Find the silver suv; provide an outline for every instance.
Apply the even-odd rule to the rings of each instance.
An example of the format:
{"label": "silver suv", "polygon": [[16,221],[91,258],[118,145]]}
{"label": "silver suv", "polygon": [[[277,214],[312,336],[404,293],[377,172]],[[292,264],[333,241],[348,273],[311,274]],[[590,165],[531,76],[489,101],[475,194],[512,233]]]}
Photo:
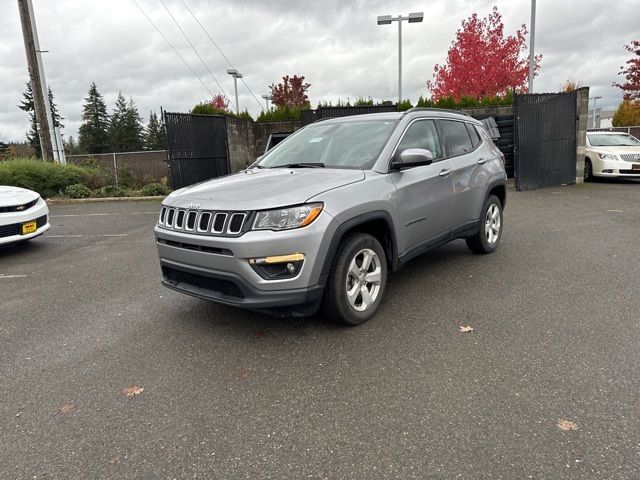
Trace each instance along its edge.
{"label": "silver suv", "polygon": [[489,253],[495,251],[501,238],[506,191],[506,177],[502,153],[496,148],[480,122],[459,113],[434,109],[413,109],[406,112],[360,115],[315,122],[291,135],[243,171],[175,191],[163,203],[155,231],[165,287],[198,297],[280,316],[310,315],[322,308],[329,318],[353,326],[368,320],[376,311],[384,294],[388,272],[397,270],[406,262],[432,248],[461,237],[474,253]]}

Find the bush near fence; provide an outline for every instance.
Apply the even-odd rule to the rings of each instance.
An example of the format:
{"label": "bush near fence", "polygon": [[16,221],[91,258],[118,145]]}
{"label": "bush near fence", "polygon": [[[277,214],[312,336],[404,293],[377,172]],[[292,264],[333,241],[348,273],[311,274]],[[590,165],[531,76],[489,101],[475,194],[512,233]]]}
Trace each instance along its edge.
{"label": "bush near fence", "polygon": [[166,150],[151,151],[97,154],[73,155],[67,155],[67,162],[78,165],[85,165],[88,161],[99,165],[113,176],[113,184],[129,188],[140,187],[148,183],[155,182],[160,183],[165,182],[169,175]]}

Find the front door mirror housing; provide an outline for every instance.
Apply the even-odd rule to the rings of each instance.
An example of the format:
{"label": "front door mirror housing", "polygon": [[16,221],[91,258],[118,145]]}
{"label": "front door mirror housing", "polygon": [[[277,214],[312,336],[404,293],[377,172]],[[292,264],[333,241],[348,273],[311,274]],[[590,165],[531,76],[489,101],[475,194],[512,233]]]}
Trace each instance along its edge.
{"label": "front door mirror housing", "polygon": [[399,155],[396,153],[396,157],[392,163],[392,168],[399,170],[412,167],[431,164],[433,162],[434,156],[430,150],[419,148],[409,148],[402,151]]}

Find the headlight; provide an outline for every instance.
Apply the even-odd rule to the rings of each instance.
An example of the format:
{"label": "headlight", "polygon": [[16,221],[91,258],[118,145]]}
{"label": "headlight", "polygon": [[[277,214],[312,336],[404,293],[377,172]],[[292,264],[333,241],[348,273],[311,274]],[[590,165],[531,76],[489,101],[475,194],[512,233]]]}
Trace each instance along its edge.
{"label": "headlight", "polygon": [[614,154],[602,153],[598,153],[598,155],[601,159],[606,160],[619,160],[618,156]]}
{"label": "headlight", "polygon": [[253,225],[253,230],[285,230],[303,227],[312,223],[319,215],[323,208],[323,204],[319,203],[314,203],[293,207],[257,212]]}

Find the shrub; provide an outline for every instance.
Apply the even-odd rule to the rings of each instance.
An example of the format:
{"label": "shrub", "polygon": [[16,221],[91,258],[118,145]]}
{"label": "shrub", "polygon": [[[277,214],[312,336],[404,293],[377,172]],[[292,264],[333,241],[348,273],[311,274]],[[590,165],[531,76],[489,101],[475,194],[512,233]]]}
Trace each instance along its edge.
{"label": "shrub", "polygon": [[403,100],[397,104],[397,110],[400,111],[405,111],[410,109],[414,107],[413,106],[409,100]]}
{"label": "shrub", "polygon": [[267,111],[262,111],[256,120],[259,122],[276,122],[281,121],[300,120],[301,116],[302,108],[294,108],[287,106],[282,107],[278,107],[274,109]]}
{"label": "shrub", "polygon": [[169,189],[164,185],[160,183],[149,183],[142,188],[140,192],[142,196],[165,196],[169,194]]}
{"label": "shrub", "polygon": [[244,111],[239,114],[237,114],[218,108],[213,105],[209,103],[200,103],[193,108],[191,112],[192,114],[203,115],[223,115],[241,119],[251,121],[253,121],[253,119],[247,110]]}
{"label": "shrub", "polygon": [[82,181],[82,183],[91,189],[97,189],[107,185],[112,184],[114,180],[112,172],[106,168],[105,168],[103,164],[97,162],[94,158],[90,158],[81,162],[78,164],[84,171]]}
{"label": "shrub", "polygon": [[96,198],[117,197],[122,197],[131,196],[130,191],[126,189],[119,187],[114,186],[116,185],[108,185],[94,191],[93,194]]}
{"label": "shrub", "polygon": [[640,101],[624,100],[618,107],[613,117],[612,124],[615,127],[631,126],[640,125]]}
{"label": "shrub", "polygon": [[74,198],[86,198],[91,197],[93,193],[92,190],[85,185],[79,183],[68,186],[64,189],[64,193],[67,197]]}
{"label": "shrub", "polygon": [[61,165],[32,158],[28,159],[22,158],[23,159],[8,160],[0,163],[0,184],[21,187],[33,190],[37,192],[44,197],[52,196],[60,193],[68,186],[81,183],[85,174],[84,168],[73,165]]}
{"label": "shrub", "polygon": [[126,189],[133,188],[136,184],[136,180],[130,168],[124,165],[118,167],[117,171],[118,173],[118,182],[119,186]]}

